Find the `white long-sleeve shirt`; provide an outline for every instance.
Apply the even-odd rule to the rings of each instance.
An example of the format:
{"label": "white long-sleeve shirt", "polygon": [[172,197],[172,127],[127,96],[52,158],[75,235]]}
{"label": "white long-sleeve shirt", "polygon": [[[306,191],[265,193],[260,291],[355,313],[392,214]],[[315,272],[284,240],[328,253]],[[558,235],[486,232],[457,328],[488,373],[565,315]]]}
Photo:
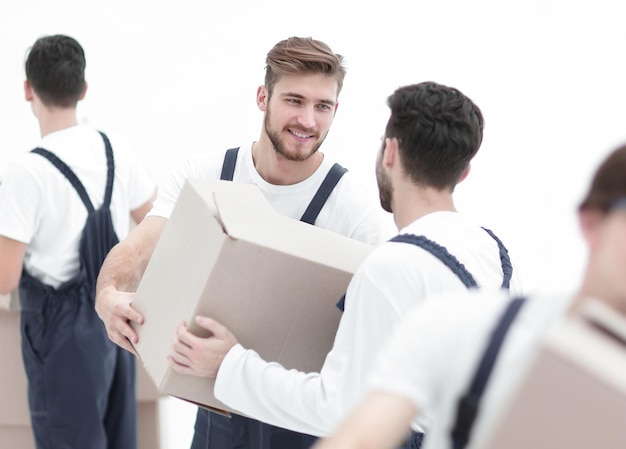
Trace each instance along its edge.
{"label": "white long-sleeve shirt", "polygon": [[[366,260],[355,274],[347,292],[344,312],[335,339],[334,345],[319,373],[307,373],[285,369],[278,364],[262,360],[257,353],[237,345],[230,350],[223,361],[218,373],[215,386],[216,397],[225,404],[245,415],[281,427],[318,436],[327,436],[357,403],[364,393],[364,383],[381,349],[397,323],[403,320],[410,309],[427,298],[444,292],[465,291],[466,288],[457,276],[437,258],[422,249],[406,243],[387,242],[375,250]],[[399,232],[425,236],[443,246],[461,262],[474,277],[481,288],[500,289],[503,276],[498,245],[485,231],[462,215],[454,212],[436,212],[421,218]],[[514,293],[520,290],[515,268],[511,286]]]}

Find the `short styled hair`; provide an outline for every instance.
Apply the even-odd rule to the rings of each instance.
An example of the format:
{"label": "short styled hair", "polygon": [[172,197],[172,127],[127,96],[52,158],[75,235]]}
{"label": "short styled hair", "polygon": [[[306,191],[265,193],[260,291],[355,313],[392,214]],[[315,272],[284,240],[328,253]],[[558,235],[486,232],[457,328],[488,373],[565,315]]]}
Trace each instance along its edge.
{"label": "short styled hair", "polygon": [[270,96],[276,83],[285,75],[310,74],[316,74],[320,73],[335,77],[338,86],[337,95],[341,92],[346,71],[341,55],[334,53],[326,43],[309,37],[291,37],[277,43],[268,53],[266,57],[265,78],[264,82]]}
{"label": "short styled hair", "polygon": [[449,189],[453,191],[460,178],[482,143],[484,122],[480,109],[467,97],[457,89],[432,82],[424,82],[399,88],[386,100],[391,112],[385,131],[385,138],[398,138],[400,157],[404,168],[409,177],[419,185],[433,187],[439,190]]}
{"label": "short styled hair", "polygon": [[85,72],[86,62],[83,48],[75,39],[64,35],[53,35],[38,38],[29,51],[25,64],[26,78],[43,103],[50,106],[67,107],[75,106],[84,91],[85,85]]}
{"label": "short styled hair", "polygon": [[608,210],[618,201],[626,199],[626,145],[623,145],[612,152],[597,169],[591,183],[589,190],[580,204],[579,209],[584,210],[593,209]]}

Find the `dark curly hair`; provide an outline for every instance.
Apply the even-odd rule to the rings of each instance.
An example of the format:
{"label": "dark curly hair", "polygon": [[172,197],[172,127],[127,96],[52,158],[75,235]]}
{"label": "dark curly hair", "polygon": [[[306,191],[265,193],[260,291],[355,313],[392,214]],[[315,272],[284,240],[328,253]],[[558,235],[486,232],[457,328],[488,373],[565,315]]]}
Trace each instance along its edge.
{"label": "dark curly hair", "polygon": [[480,109],[467,97],[457,89],[432,82],[425,82],[398,88],[386,101],[392,111],[385,130],[385,137],[398,139],[400,156],[407,173],[413,181],[420,185],[429,186],[442,190],[448,189],[452,191],[482,143],[484,122]]}

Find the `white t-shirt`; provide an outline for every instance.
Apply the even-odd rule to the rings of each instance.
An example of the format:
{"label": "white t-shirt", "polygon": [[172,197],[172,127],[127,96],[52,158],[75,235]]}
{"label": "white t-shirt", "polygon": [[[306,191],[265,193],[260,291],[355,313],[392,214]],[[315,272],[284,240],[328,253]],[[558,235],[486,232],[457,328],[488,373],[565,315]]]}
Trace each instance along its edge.
{"label": "white t-shirt", "polygon": [[[236,345],[226,356],[218,372],[215,389],[216,397],[230,407],[254,418],[282,427],[319,436],[327,436],[363,396],[366,374],[373,368],[378,353],[397,323],[403,320],[410,309],[430,296],[447,291],[465,292],[466,288],[456,275],[437,258],[424,250],[408,243],[387,242],[377,248],[363,263],[352,279],[347,292],[344,312],[331,350],[320,373],[307,373],[285,369],[278,364],[264,362],[255,352]],[[425,236],[443,246],[465,266],[482,288],[500,289],[503,278],[499,250],[496,242],[482,229],[463,215],[452,212],[435,212],[419,219],[400,232]],[[513,291],[520,291],[515,269],[511,285]]]}
{"label": "white t-shirt", "polygon": [[[393,235],[393,226],[378,203],[378,198],[366,189],[363,183],[348,171],[340,180],[321,210],[315,225],[348,237],[374,245],[378,245]],[[324,157],[322,164],[310,177],[296,184],[290,185],[273,185],[264,180],[256,170],[252,157],[252,144],[240,147],[232,181],[256,184],[277,212],[295,219],[300,219],[333,164],[328,157]],[[185,161],[182,167],[174,171],[167,184],[159,189],[159,195],[149,215],[156,216],[169,217],[186,179],[193,178],[212,179],[219,180],[226,150],[214,153],[201,153],[193,156]]]}
{"label": "white t-shirt", "polygon": [[[433,418],[426,434],[424,449],[451,447],[450,431],[455,421],[458,401],[467,391],[487,344],[490,332],[494,329],[508,302],[507,297],[501,292],[475,292],[462,295],[447,295],[425,303],[413,309],[408,317],[395,331],[378,360],[378,364],[366,383],[371,390],[394,393],[410,399],[420,411],[428,410]],[[540,344],[548,331],[564,317],[572,297],[532,297],[527,300],[507,333],[487,385],[467,448],[480,447],[509,400],[537,352]]]}
{"label": "white t-shirt", "polygon": [[[80,267],[78,246],[88,212],[72,185],[54,165],[42,156],[27,152],[16,158],[8,168],[0,186],[0,235],[28,244],[24,262],[28,272],[50,286],[57,287],[77,274]],[[95,209],[99,208],[104,198],[107,173],[107,166],[104,142],[98,131],[79,125],[46,135],[38,146],[53,152],[73,170],[85,188]],[[131,155],[129,145],[119,138],[113,138],[107,134],[112,146],[115,164],[115,176],[112,194],[111,207],[113,222],[118,237],[121,241],[128,233],[130,225],[130,212],[144,204],[151,198],[156,187],[154,183]]]}

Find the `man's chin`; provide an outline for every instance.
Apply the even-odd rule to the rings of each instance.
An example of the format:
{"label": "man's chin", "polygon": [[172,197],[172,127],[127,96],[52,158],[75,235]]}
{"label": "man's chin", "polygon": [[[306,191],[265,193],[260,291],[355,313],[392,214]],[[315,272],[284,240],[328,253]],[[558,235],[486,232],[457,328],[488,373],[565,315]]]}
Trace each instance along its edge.
{"label": "man's chin", "polygon": [[297,162],[303,162],[307,160],[315,154],[317,150],[310,152],[305,153],[301,151],[280,151],[276,150],[277,153],[287,160]]}
{"label": "man's chin", "polygon": [[383,210],[384,210],[389,213],[393,213],[391,205],[391,202],[386,199],[380,198],[380,204]]}

